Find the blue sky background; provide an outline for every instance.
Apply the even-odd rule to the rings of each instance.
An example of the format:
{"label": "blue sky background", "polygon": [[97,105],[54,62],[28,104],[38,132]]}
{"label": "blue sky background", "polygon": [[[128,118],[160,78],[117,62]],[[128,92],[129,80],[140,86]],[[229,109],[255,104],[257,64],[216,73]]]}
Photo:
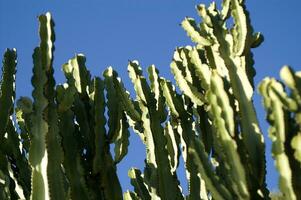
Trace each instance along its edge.
{"label": "blue sky background", "polygon": [[[31,96],[31,86],[32,56],[33,50],[39,43],[37,15],[47,11],[51,12],[55,21],[56,43],[54,66],[57,83],[62,83],[64,79],[60,66],[77,53],[84,53],[87,58],[87,65],[93,75],[100,75],[106,67],[113,66],[123,79],[127,88],[133,93],[132,87],[127,74],[127,61],[135,59],[139,60],[144,68],[154,63],[162,76],[172,79],[169,66],[175,47],[192,44],[186,34],[179,25],[186,15],[200,21],[195,11],[195,5],[202,3],[207,4],[211,1],[173,0],[154,0],[150,1],[142,0],[112,0],[108,1],[100,0],[81,1],[77,0],[48,0],[29,0],[25,1],[17,0],[0,0],[0,51],[2,55],[6,47],[18,49],[17,96]],[[261,79],[267,76],[279,77],[278,73],[283,64],[289,64],[296,70],[301,70],[301,27],[300,0],[252,0],[247,0],[247,7],[250,12],[254,29],[263,33],[265,37],[265,41],[262,46],[254,50],[255,66],[257,73],[255,80],[257,86]],[[138,136],[131,134],[131,144],[128,155],[117,168],[124,191],[131,188],[127,172],[130,167],[137,167],[143,170],[145,153],[144,147]],[[261,126],[265,135],[268,153],[267,160],[267,182],[270,189],[275,190],[277,186],[277,177],[270,154],[271,145],[267,135],[267,125],[265,121],[265,116],[259,97],[256,93],[254,100]],[[184,191],[187,191],[185,181],[182,177],[181,182],[184,187]],[[184,172],[181,168],[178,175],[184,177]],[[220,4],[220,0],[216,2]]]}

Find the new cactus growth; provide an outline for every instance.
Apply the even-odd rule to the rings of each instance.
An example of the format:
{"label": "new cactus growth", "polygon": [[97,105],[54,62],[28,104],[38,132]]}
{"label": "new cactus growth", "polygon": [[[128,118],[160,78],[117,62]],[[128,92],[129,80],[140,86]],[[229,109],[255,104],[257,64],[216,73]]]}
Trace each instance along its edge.
{"label": "new cactus growth", "polygon": [[[220,11],[214,2],[207,7],[201,4],[197,6],[197,11],[202,19],[200,24],[190,17],[185,18],[181,24],[195,45],[176,48],[171,64],[171,69],[176,85],[159,75],[159,70],[153,65],[148,68],[148,80],[143,74],[143,70],[138,61],[129,61],[128,70],[137,98],[132,99],[117,72],[109,66],[101,76],[92,77],[85,64],[86,60],[84,55],[78,54],[62,66],[66,81],[62,84],[56,84],[53,74],[54,44],[54,24],[50,13],[39,16],[39,26],[40,43],[33,53],[32,99],[28,97],[20,97],[15,106],[15,79],[17,60],[16,49],[7,49],[4,55],[0,91],[0,199],[20,199],[43,200],[49,199],[102,200],[125,200],[159,199],[163,200],[256,199],[278,198],[296,200],[301,199],[301,74],[286,66],[280,72],[282,82],[266,77],[257,88],[263,97],[263,104],[267,112],[267,119],[270,124],[269,135],[273,143],[272,152],[276,167],[279,172],[279,193],[273,198],[266,185],[266,176],[265,145],[257,118],[253,101],[255,68],[251,49],[259,46],[263,40],[261,33],[255,33],[250,23],[249,14],[246,9],[244,0],[223,0]],[[126,155],[130,147],[129,138],[132,133],[138,134],[146,148],[145,167],[143,171],[134,167],[127,172],[135,191],[126,191],[123,195],[120,182],[117,175],[117,166]],[[188,183],[188,195],[183,194],[177,172],[180,160],[183,159]],[[229,19],[235,21],[231,27],[226,26]],[[114,157],[110,152],[114,143]]]}

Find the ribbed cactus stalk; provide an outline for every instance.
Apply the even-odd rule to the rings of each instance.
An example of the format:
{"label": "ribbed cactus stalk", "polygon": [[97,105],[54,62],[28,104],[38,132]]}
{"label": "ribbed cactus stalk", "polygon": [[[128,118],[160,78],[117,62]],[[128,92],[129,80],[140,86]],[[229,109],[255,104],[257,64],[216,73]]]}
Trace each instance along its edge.
{"label": "ribbed cactus stalk", "polygon": [[[255,71],[253,67],[254,62],[251,49],[259,46],[263,40],[263,35],[254,32],[243,0],[223,0],[221,10],[214,4],[197,6],[197,11],[202,19],[200,24],[190,17],[185,18],[181,24],[195,45],[176,48],[171,64],[171,71],[176,83],[159,76],[159,70],[152,64],[148,69],[148,79],[143,75],[143,71],[138,61],[130,61],[128,65],[129,76],[133,85],[136,96],[133,100],[118,74],[112,67],[108,67],[101,76],[92,76],[86,66],[86,57],[82,54],[78,54],[63,65],[62,69],[66,79],[65,83],[57,84],[53,75],[54,43],[55,38],[53,21],[49,12],[39,17],[40,44],[33,52],[32,99],[28,97],[20,97],[15,108],[15,77],[17,60],[16,49],[8,50],[4,53],[0,91],[0,199],[24,199],[41,200],[45,199],[104,200],[149,200],[153,199],[172,200],[247,199],[245,200],[278,198],[296,200],[301,199],[301,72],[295,72],[289,67],[284,67],[280,73],[283,83],[272,78],[265,78],[259,86],[259,92],[263,97],[263,103],[267,113],[267,119],[270,124],[269,135],[273,143],[272,152],[276,167],[279,172],[279,193],[274,197],[266,187],[265,148],[262,132],[259,127],[253,101]],[[117,166],[127,154],[130,143],[129,137],[132,132],[139,135],[146,149],[145,167],[143,171],[134,167],[128,170],[128,175],[135,191],[126,191],[123,195],[120,182],[117,175]],[[188,194],[184,196],[177,172],[180,160],[183,159],[188,187]],[[229,27],[228,20],[233,20],[234,24]],[[114,156],[110,153],[114,145]]]}
{"label": "ribbed cactus stalk", "polygon": [[[98,77],[92,78],[85,65],[85,58],[81,53],[62,66],[66,79],[66,84],[56,85],[53,75],[54,70],[52,66],[54,43],[54,25],[50,13],[39,16],[40,27],[39,31],[41,42],[34,52],[33,57],[34,64],[32,82],[34,88],[32,93],[33,99],[22,97],[18,100],[16,111],[16,118],[20,131],[18,136],[13,119],[14,110],[15,88],[16,56],[16,50],[9,50],[4,54],[0,101],[1,111],[0,115],[1,129],[1,179],[5,180],[1,186],[1,199],[85,199],[122,199],[122,190],[116,172],[116,166],[126,154],[129,143],[129,135],[127,118],[124,110],[116,100],[116,91],[110,90],[113,86],[113,79],[105,75],[105,81]],[[115,159],[110,152],[110,143],[115,143]],[[108,107],[109,127],[106,131],[106,121],[105,108]],[[104,94],[105,88],[109,91],[106,99]],[[21,150],[17,147],[21,145]]]}
{"label": "ribbed cactus stalk", "polygon": [[[217,163],[214,174],[224,178],[220,185],[224,184],[233,186],[228,188],[229,198],[247,199],[260,198],[267,198],[268,194],[265,185],[265,165],[263,137],[259,127],[252,101],[253,89],[253,80],[254,72],[251,48],[258,46],[262,39],[261,34],[254,34],[249,20],[249,16],[245,8],[243,1],[232,0],[223,2],[223,7],[221,11],[217,10],[215,3],[213,3],[207,8],[203,5],[197,6],[197,11],[203,20],[198,27],[196,23],[192,18],[187,18],[182,22],[182,26],[187,32],[188,36],[196,43],[196,47],[185,47],[176,50],[171,68],[179,87],[183,92],[185,96],[189,97],[196,111],[202,112],[195,112],[196,117],[201,116],[206,112],[208,116],[211,127],[210,133],[213,140],[211,150],[214,153],[208,159],[213,159]],[[234,23],[233,27],[227,27],[226,23],[229,18],[233,19]],[[199,136],[208,135],[207,130],[201,130]],[[194,157],[202,155],[197,155],[195,150],[192,150]],[[203,170],[205,170],[206,163],[202,163]],[[207,188],[210,190],[218,190],[215,188]],[[204,148],[207,145],[204,140]],[[225,196],[219,196],[225,198]]]}
{"label": "ribbed cactus stalk", "polygon": [[272,154],[275,160],[276,167],[279,172],[279,184],[280,190],[284,199],[296,200],[301,198],[301,161],[300,157],[301,137],[301,94],[301,79],[300,72],[294,72],[290,67],[286,66],[281,69],[280,74],[281,78],[287,87],[292,91],[289,95],[285,91],[284,85],[280,82],[272,78],[265,78],[261,83],[259,87],[259,91],[263,97],[264,103],[267,113],[267,118],[270,125],[269,132],[269,136],[273,142],[272,147]]}
{"label": "ribbed cactus stalk", "polygon": [[141,114],[141,119],[143,128],[144,142],[146,146],[147,153],[146,158],[146,166],[143,177],[145,184],[147,184],[150,195],[152,199],[160,198],[163,199],[183,199],[179,186],[175,172],[171,170],[170,161],[168,157],[167,142],[166,138],[164,134],[164,129],[161,124],[166,120],[167,115],[163,102],[162,92],[159,86],[159,78],[156,70],[154,66],[149,67],[150,87],[142,73],[141,68],[138,62],[132,60],[128,66],[129,75],[134,86],[137,96],[136,100],[137,100]]}
{"label": "ribbed cactus stalk", "polygon": [[0,118],[0,122],[1,126],[0,131],[0,137],[2,138],[4,135],[8,124],[10,120],[11,115],[13,115],[14,104],[15,98],[15,76],[16,72],[17,56],[16,51],[15,49],[9,50],[11,49],[7,49],[4,55],[2,69],[2,73],[0,89],[0,103],[1,107]]}
{"label": "ribbed cactus stalk", "polygon": [[30,170],[23,147],[19,148],[20,145],[22,145],[21,138],[16,131],[15,124],[13,120],[15,99],[15,80],[17,60],[17,54],[15,49],[7,49],[3,57],[2,74],[0,81],[0,153],[0,181],[1,179],[0,188],[0,199],[10,199],[29,198],[30,192]]}
{"label": "ribbed cactus stalk", "polygon": [[61,166],[63,157],[63,153],[61,148],[58,124],[57,105],[55,102],[55,82],[53,76],[53,69],[52,65],[53,59],[54,40],[55,38],[53,30],[54,24],[49,13],[39,16],[40,26],[39,32],[41,40],[40,46],[35,49],[33,56],[34,63],[32,83],[34,88],[32,95],[33,95],[33,111],[30,117],[30,123],[32,124],[30,138],[31,143],[29,151],[29,161],[32,167],[32,188],[31,199],[46,199],[50,196],[55,199],[61,199],[65,198],[64,183]]}

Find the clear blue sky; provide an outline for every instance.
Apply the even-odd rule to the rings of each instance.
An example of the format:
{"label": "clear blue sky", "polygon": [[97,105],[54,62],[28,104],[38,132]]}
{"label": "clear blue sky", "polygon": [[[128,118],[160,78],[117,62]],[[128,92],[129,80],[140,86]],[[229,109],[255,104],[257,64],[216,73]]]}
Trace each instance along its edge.
{"label": "clear blue sky", "polygon": [[[39,44],[37,15],[47,11],[51,12],[55,21],[56,39],[55,62],[54,60],[55,73],[58,84],[64,81],[60,66],[77,53],[84,53],[87,57],[87,65],[93,75],[100,75],[106,67],[113,66],[119,73],[128,89],[132,88],[127,73],[127,61],[135,59],[139,60],[144,68],[155,63],[163,76],[172,79],[169,67],[175,47],[191,44],[186,34],[179,25],[186,15],[198,19],[194,8],[196,4],[203,3],[207,4],[211,1],[156,0],[151,1],[141,0],[112,0],[108,1],[100,0],[81,1],[77,0],[25,0],[0,0],[0,50],[2,55],[6,47],[18,49],[17,96],[31,96],[31,77],[33,49]],[[301,70],[301,25],[300,0],[246,0],[248,9],[250,13],[254,29],[263,33],[265,37],[265,41],[261,47],[255,50],[255,66],[257,71],[256,86],[262,78],[266,76],[279,77],[278,72],[282,65],[288,64],[297,70]],[[130,167],[137,167],[143,170],[145,153],[144,146],[136,135],[132,134],[131,139],[131,144],[128,155],[118,167],[118,171],[123,190],[131,188],[127,172]],[[265,134],[268,154],[271,150],[270,142],[267,136],[267,125],[264,121],[265,117],[259,96],[255,95],[254,100],[261,126]],[[267,166],[268,172],[267,180],[269,188],[273,189],[277,188],[277,176],[270,156],[267,156]],[[181,179],[182,184],[185,188],[184,179]],[[182,169],[179,176],[184,176]],[[218,0],[218,4],[222,1]]]}

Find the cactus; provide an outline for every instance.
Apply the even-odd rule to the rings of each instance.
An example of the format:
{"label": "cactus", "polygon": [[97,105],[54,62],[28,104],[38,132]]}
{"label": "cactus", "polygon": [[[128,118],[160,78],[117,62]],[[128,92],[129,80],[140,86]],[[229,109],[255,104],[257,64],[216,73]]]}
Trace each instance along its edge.
{"label": "cactus", "polygon": [[[152,199],[171,200],[246,199],[268,199],[272,198],[297,200],[301,198],[301,72],[294,72],[288,65],[280,71],[282,82],[267,77],[259,84],[259,92],[263,97],[263,104],[267,112],[267,119],[270,124],[269,135],[273,143],[272,153],[279,175],[279,193],[272,195],[266,186],[265,145],[252,100],[255,74],[253,57],[251,49],[259,46],[263,41],[263,34],[254,32],[243,0],[223,0],[220,11],[214,2],[207,7],[201,4],[196,7],[202,21],[198,24],[194,19],[186,17],[181,24],[195,45],[176,48],[171,64],[171,71],[175,79],[175,83],[160,76],[157,68],[152,64],[148,69],[148,80],[143,74],[143,70],[138,61],[130,61],[128,65],[129,76],[132,82],[136,96],[133,100],[117,73],[112,67],[108,67],[101,76],[92,77],[86,66],[86,57],[82,54],[77,54],[61,67],[67,81],[61,84],[55,84],[53,61],[55,35],[53,19],[49,13],[39,16],[40,45],[34,50],[33,56],[32,99],[28,97],[20,97],[15,108],[15,77],[17,60],[16,49],[8,50],[4,53],[0,91],[0,199],[84,199],[119,200],[123,198],[127,200]],[[139,135],[146,148],[145,167],[143,171],[134,167],[129,170],[128,175],[135,190],[123,193],[117,174],[117,166],[128,153],[131,130]],[[189,191],[187,195],[183,194],[177,171],[181,159],[183,159]],[[235,24],[231,27],[227,27],[227,21],[232,19]],[[110,152],[114,145],[114,157]]]}
{"label": "cactus", "polygon": [[15,97],[15,80],[17,60],[17,54],[15,49],[7,49],[4,55],[3,61],[1,82],[0,91],[0,157],[1,161],[0,168],[0,175],[1,179],[0,190],[0,199],[10,199],[29,198],[30,192],[30,168],[28,164],[27,158],[24,146],[19,148],[22,144],[20,134],[19,136],[15,127],[15,122],[13,121]]}
{"label": "cactus", "polygon": [[300,193],[301,184],[300,145],[301,122],[300,120],[301,96],[300,89],[301,77],[288,66],[285,66],[281,69],[280,74],[281,78],[287,87],[291,90],[291,94],[287,94],[284,89],[284,85],[280,82],[272,78],[265,78],[260,84],[259,91],[264,98],[263,99],[264,105],[267,111],[267,118],[271,126],[269,129],[269,136],[273,143],[272,150],[272,154],[275,160],[276,167],[279,172],[279,186],[283,198],[288,199],[299,199],[301,194]]}
{"label": "cactus", "polygon": [[[187,20],[185,19],[182,24],[183,28],[187,31],[188,36],[196,35],[190,32],[198,30],[205,39],[212,41],[211,46],[198,41],[196,47],[186,47],[182,50],[175,53],[171,68],[179,87],[183,92],[191,101],[198,110],[203,106],[203,111],[208,112],[208,116],[213,126],[211,131],[213,139],[213,158],[218,161],[218,165],[215,170],[215,173],[224,178],[225,183],[232,185],[229,192],[235,196],[231,198],[247,199],[252,198],[267,197],[267,193],[264,180],[265,173],[264,145],[262,135],[257,120],[252,100],[253,88],[252,89],[253,80],[251,56],[252,38],[252,28],[249,23],[248,14],[245,9],[243,1],[224,1],[224,8],[221,12],[217,10],[214,2],[207,8],[203,5],[197,6],[198,13],[203,19],[199,29],[191,29],[187,28]],[[204,97],[201,104],[200,99],[191,95],[186,92],[195,91],[194,77],[202,83],[197,85],[198,91],[193,93],[194,95],[199,94]],[[182,87],[178,80],[179,73],[178,69],[182,68],[181,77],[182,82],[186,80],[187,85],[190,84],[187,88]],[[234,26],[228,29],[225,24],[228,17],[232,17],[234,21]],[[224,137],[228,137],[229,143],[222,143]],[[198,151],[191,150],[195,158]],[[233,170],[230,176],[225,172],[229,170]],[[185,71],[183,71],[191,67],[190,74]],[[224,91],[218,92],[218,90],[222,89],[224,84]],[[241,160],[249,160],[242,164]],[[220,135],[222,131],[226,131],[225,134]],[[199,117],[204,113],[198,113]],[[200,135],[205,134],[203,130]],[[186,49],[187,53],[182,54]],[[192,41],[197,41],[193,37]],[[233,150],[228,149],[230,146]],[[229,102],[225,102],[228,98]],[[233,156],[233,160],[229,159]]]}
{"label": "cactus", "polygon": [[49,197],[61,199],[65,198],[65,194],[63,182],[63,176],[61,166],[63,153],[61,148],[58,127],[57,105],[54,100],[55,96],[55,82],[53,78],[53,70],[52,66],[54,45],[53,44],[55,36],[54,35],[53,28],[54,24],[49,13],[39,16],[40,24],[40,30],[39,30],[41,41],[40,46],[36,48],[33,57],[34,63],[32,83],[34,88],[33,93],[33,111],[30,117],[31,129],[31,143],[29,151],[29,159],[32,169],[32,188],[31,199],[46,199]]}

